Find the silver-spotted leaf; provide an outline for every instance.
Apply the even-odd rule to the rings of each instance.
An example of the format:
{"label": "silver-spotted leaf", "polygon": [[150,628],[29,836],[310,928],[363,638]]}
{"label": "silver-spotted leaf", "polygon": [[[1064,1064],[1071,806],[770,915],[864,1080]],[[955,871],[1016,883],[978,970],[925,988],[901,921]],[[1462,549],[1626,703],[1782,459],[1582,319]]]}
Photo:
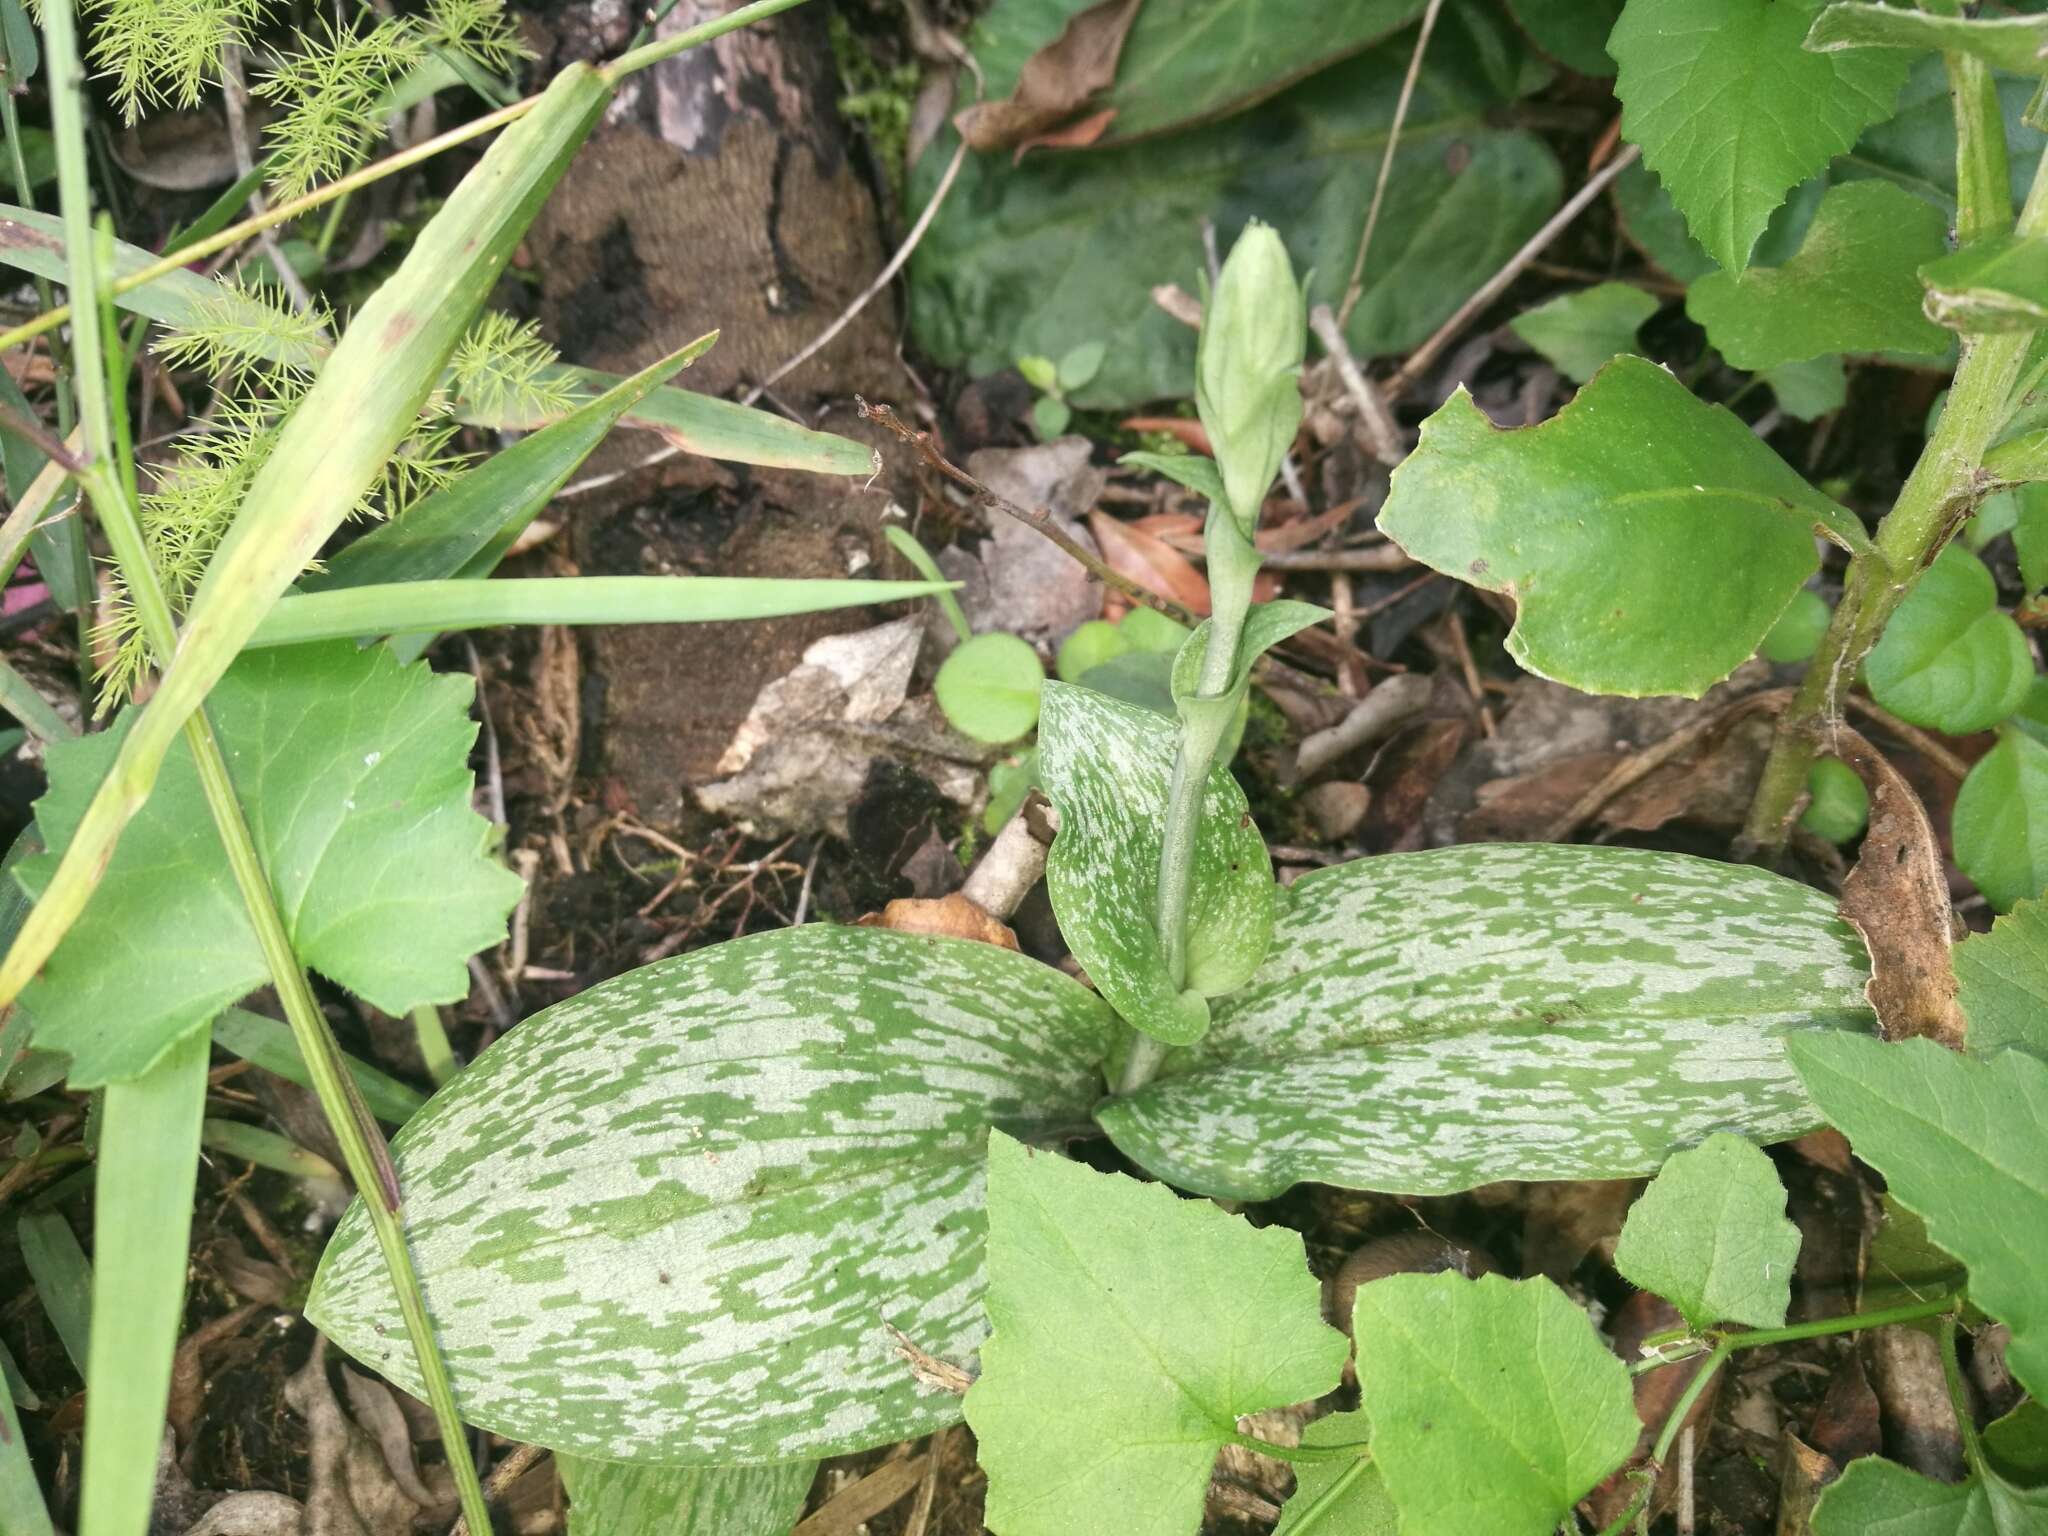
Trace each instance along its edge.
{"label": "silver-spotted leaf", "polygon": [[1702,403],[1665,369],[1628,355],[1609,363],[1557,416],[1539,426],[1496,429],[1462,388],[1424,423],[1419,448],[1397,469],[1380,524],[1415,559],[1461,580],[1513,596],[1519,611],[1507,648],[1528,669],[1584,691],[1638,696],[1673,692],[1695,698],[1748,658],[1819,564],[1812,533],[1821,527],[1854,544],[1863,537],[1852,516],[1813,489],[1726,409]]}
{"label": "silver-spotted leaf", "polygon": [[1449,1193],[1499,1179],[1601,1179],[1650,1174],[1674,1151],[1723,1129],[1762,1143],[1800,1135],[1821,1122],[1783,1054],[1788,1032],[1870,1029],[1865,947],[1820,892],[1757,870],[1642,850],[1536,845],[1479,845],[1369,859],[1310,874],[1281,892],[1272,951],[1249,985],[1216,1004],[1214,1026],[1196,1047],[1169,1055],[1160,1075],[1138,1093],[1105,1101],[1096,1117],[1127,1156],[1181,1187],[1228,1198],[1269,1199],[1300,1180],[1398,1192]]}
{"label": "silver-spotted leaf", "polygon": [[1134,1026],[1171,1044],[1192,1041],[1209,1026],[1208,998],[1241,986],[1267,954],[1276,889],[1263,839],[1251,819],[1243,792],[1224,766],[1211,767],[1201,813],[1187,926],[1188,986],[1173,988],[1154,923],[1163,825],[1179,739],[1177,722],[1092,689],[1048,681],[1044,688],[1040,733],[1041,783],[1060,813],[1061,826],[1047,862],[1047,887],[1063,935],[1098,991]]}
{"label": "silver-spotted leaf", "polygon": [[997,1536],[1070,1536],[1079,1529],[1135,1536],[1186,1536],[1198,1527],[1216,1453],[1234,1437],[1238,1417],[1314,1399],[1338,1384],[1346,1353],[1345,1338],[1322,1319],[1320,1293],[1297,1234],[1280,1227],[1257,1228],[1208,1202],[1183,1200],[1166,1187],[1091,1169],[996,1133],[989,1140],[988,1341],[965,1407],[989,1481],[987,1522]]}
{"label": "silver-spotted leaf", "polygon": [[818,1465],[809,1460],[750,1467],[675,1467],[586,1460],[558,1453],[554,1459],[569,1501],[568,1536],[788,1536],[801,1514]]}
{"label": "silver-spotted leaf", "polygon": [[[298,958],[390,1014],[468,996],[467,957],[500,939],[521,882],[486,852],[489,824],[471,808],[472,681],[399,664],[387,651],[336,642],[246,653],[223,676],[205,704]],[[269,973],[210,814],[190,750],[180,741],[147,804],[131,823],[85,912],[22,997],[42,1048],[70,1054],[74,1087],[138,1076],[176,1039],[268,981]],[[111,730],[49,749],[51,788],[36,807],[49,852],[20,865],[22,884],[40,894],[136,715],[129,709]]]}
{"label": "silver-spotted leaf", "polygon": [[[1057,971],[994,945],[812,924],[724,944],[611,979],[524,1022],[439,1092],[393,1141],[409,1240],[465,1419],[500,1433],[595,1458],[690,1464],[753,1463],[829,1455],[923,1434],[958,1419],[959,1399],[919,1384],[897,1352],[892,1325],[930,1355],[964,1362],[982,1338],[983,1144],[992,1124],[1026,1135],[1086,1118],[1117,1023],[1099,998]],[[412,1391],[422,1387],[361,1205],[346,1216],[325,1253],[306,1312],[333,1340]]]}
{"label": "silver-spotted leaf", "polygon": [[1960,736],[1998,724],[2018,709],[2034,677],[2032,655],[2019,625],[1999,609],[1996,582],[1982,561],[1959,544],[1948,545],[1893,615],[1864,665],[1870,691],[1879,704],[1910,722]]}
{"label": "silver-spotted leaf", "polygon": [[1616,1269],[1632,1283],[1670,1301],[1696,1330],[1727,1321],[1765,1329],[1784,1325],[1790,1301],[1790,1282],[1802,1239],[1798,1228],[1786,1217],[1786,1192],[1769,1157],[1751,1142],[1719,1132],[1696,1147],[1675,1153],[1630,1208],[1613,1257]]}

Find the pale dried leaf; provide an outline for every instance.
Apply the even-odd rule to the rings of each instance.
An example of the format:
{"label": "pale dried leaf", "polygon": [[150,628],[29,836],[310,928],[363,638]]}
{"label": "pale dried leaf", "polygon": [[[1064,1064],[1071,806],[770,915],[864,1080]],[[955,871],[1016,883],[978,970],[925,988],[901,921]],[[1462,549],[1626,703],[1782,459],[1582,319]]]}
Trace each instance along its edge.
{"label": "pale dried leaf", "polygon": [[972,148],[984,151],[1013,147],[1047,136],[1076,113],[1091,96],[1113,83],[1124,40],[1138,11],[1140,0],[1102,0],[1073,16],[1057,38],[1034,54],[1024,65],[1012,96],[998,101],[976,103],[955,116],[955,125]]}

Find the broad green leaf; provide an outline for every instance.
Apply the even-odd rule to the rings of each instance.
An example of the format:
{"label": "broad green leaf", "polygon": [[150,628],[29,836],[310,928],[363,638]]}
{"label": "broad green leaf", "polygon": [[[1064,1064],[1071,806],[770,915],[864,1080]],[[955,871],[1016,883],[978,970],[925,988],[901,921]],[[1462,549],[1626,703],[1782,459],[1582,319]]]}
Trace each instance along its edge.
{"label": "broad green leaf", "polygon": [[1083,687],[1174,720],[1178,717],[1172,694],[1173,657],[1156,652],[1136,650],[1123,652],[1089,669],[1078,681]]}
{"label": "broad green leaf", "polygon": [[1617,68],[1606,47],[1607,39],[1623,9],[1622,0],[1509,0],[1509,13],[1539,50],[1580,74],[1598,78],[1612,76]]}
{"label": "broad green leaf", "polygon": [[1372,1453],[1401,1517],[1401,1536],[1551,1536],[1573,1505],[1633,1450],[1640,1431],[1625,1365],[1599,1340],[1586,1316],[1546,1278],[1523,1281],[1442,1273],[1394,1275],[1360,1287],[1353,1311],[1361,1405],[1374,1427]]}
{"label": "broad green leaf", "polygon": [[1968,1266],[1972,1301],[2013,1328],[2006,1360],[2016,1379],[2038,1396],[2048,1384],[2048,1272],[2040,1265],[2039,1235],[2048,1228],[2048,1064],[2024,1051],[2009,1050],[1988,1061],[1964,1057],[1920,1038],[1890,1043],[1847,1035],[1804,1034],[1787,1043],[1793,1063],[1824,1115],[1849,1138],[1858,1156],[1885,1176],[1892,1197],[1924,1219],[1930,1239]]}
{"label": "broad green leaf", "polygon": [[1520,315],[1509,324],[1512,331],[1576,383],[1586,382],[1614,355],[1634,350],[1637,330],[1661,306],[1655,297],[1630,283],[1608,282],[1562,295]]}
{"label": "broad green leaf", "polygon": [[1762,377],[1773,393],[1781,410],[1798,420],[1814,421],[1841,408],[1846,401],[1847,380],[1842,360],[1835,356],[1823,356],[1763,369]]}
{"label": "broad green leaf", "polygon": [[1343,1336],[1322,1321],[1320,1295],[1297,1234],[1279,1226],[1261,1229],[1206,1202],[1182,1200],[1166,1187],[1092,1170],[994,1131],[988,1152],[988,1340],[965,1408],[989,1482],[987,1522],[1004,1536],[1072,1536],[1078,1525],[1136,1536],[1186,1536],[1198,1527],[1216,1453],[1235,1438],[1238,1417],[1314,1399],[1338,1384],[1347,1351]]}
{"label": "broad green leaf", "polygon": [[1802,588],[1759,645],[1759,653],[1772,662],[1783,664],[1804,661],[1812,655],[1824,634],[1832,616],[1826,601],[1810,589]]}
{"label": "broad green leaf", "polygon": [[[489,824],[471,808],[472,680],[400,665],[384,652],[337,644],[252,653],[233,667],[209,698],[208,709],[298,958],[390,1014],[468,996],[467,957],[500,938],[521,882],[485,853]],[[70,1053],[74,1086],[94,1086],[142,1074],[170,1045],[267,981],[270,976],[209,813],[191,755],[182,744],[171,755],[152,798],[131,825],[89,907],[22,998],[40,1047]],[[43,889],[134,718],[128,710],[111,730],[49,749],[50,787],[36,813],[50,851],[23,863],[18,875],[32,894]]]}
{"label": "broad green leaf", "polygon": [[[1657,178],[1638,161],[1619,174],[1613,185],[1613,199],[1625,234],[1656,266],[1685,284],[1719,267],[1687,230],[1685,218]],[[1778,265],[1795,255],[1827,186],[1824,178],[1816,177],[1797,186],[1774,212],[1750,259],[1760,265]]]}
{"label": "broad green leaf", "polygon": [[1630,1208],[1614,1255],[1614,1266],[1633,1284],[1671,1302],[1695,1331],[1728,1321],[1762,1329],[1783,1326],[1790,1303],[1790,1281],[1801,1243],[1800,1230],[1786,1217],[1786,1194],[1769,1156],[1742,1138],[1718,1132],[1697,1146],[1674,1154]]}
{"label": "broad green leaf", "polygon": [[2048,746],[2024,731],[2007,730],[1996,746],[1972,767],[1958,793],[1952,814],[1951,829],[1956,862],[1998,911],[2009,911],[2020,901],[2042,896],[2048,889]]}
{"label": "broad green leaf", "polygon": [[1839,0],[1818,13],[1804,44],[1811,52],[1836,53],[1865,48],[1964,53],[2000,70],[2029,76],[2048,72],[2048,16],[1962,18],[1851,0]]}
{"label": "broad green leaf", "polygon": [[1860,1301],[1861,1309],[1867,1311],[1934,1300],[1963,1288],[1967,1281],[1966,1267],[1928,1238],[1923,1220],[1888,1194],[1880,1195],[1880,1219],[1867,1249]]}
{"label": "broad green leaf", "polygon": [[2017,1489],[1992,1472],[1954,1485],[1938,1481],[1876,1456],[1853,1459],[1838,1481],[1826,1488],[1812,1514],[1813,1536],[2028,1536],[2048,1527],[2048,1489]]}
{"label": "broad green leaf", "polygon": [[1797,254],[1781,266],[1714,272],[1697,279],[1687,291],[1686,310],[1732,366],[1756,371],[1837,353],[1945,354],[1953,339],[1923,315],[1919,269],[1946,249],[1947,221],[1939,209],[1888,182],[1869,180],[1829,187]]}
{"label": "broad green leaf", "polygon": [[1799,820],[1800,827],[1829,842],[1844,846],[1861,834],[1867,824],[1869,804],[1868,790],[1859,774],[1838,758],[1823,757],[1816,759],[1809,770],[1807,786],[1811,801]]}
{"label": "broad green leaf", "polygon": [[1941,324],[1963,332],[2034,331],[2048,324],[2048,239],[2010,235],[1973,243],[1918,267],[1927,315]]}
{"label": "broad green leaf", "polygon": [[1105,1101],[1096,1118],[1128,1157],[1181,1187],[1226,1198],[1270,1199],[1300,1180],[1398,1192],[1449,1193],[1499,1179],[1613,1179],[1651,1173],[1674,1151],[1724,1129],[1762,1143],[1798,1136],[1821,1122],[1782,1054],[1788,1032],[1868,1029],[1866,950],[1823,894],[1754,869],[1632,849],[1480,845],[1370,859],[1312,873],[1280,892],[1272,951],[1249,985],[1215,1005],[1215,1026],[1196,1048],[1170,1054],[1159,1077],[1135,1095]]}
{"label": "broad green leaf", "polygon": [[1970,1054],[1987,1057],[2011,1046],[2048,1058],[2048,901],[2029,899],[2019,901],[1985,933],[1973,934],[1953,950],[1953,963],[1960,989],[1959,999],[1968,1021],[1967,1041]]}
{"label": "broad green leaf", "polygon": [[817,1469],[816,1461],[803,1460],[756,1467],[667,1467],[599,1461],[558,1454],[555,1458],[569,1502],[568,1536],[788,1536],[800,1517]]}
{"label": "broad green leaf", "polygon": [[1806,53],[1801,44],[1822,0],[1629,0],[1607,43],[1619,67],[1615,91],[1624,104],[1623,129],[1682,210],[1692,233],[1722,267],[1739,273],[1784,195],[1853,145],[1864,128],[1891,113],[1911,60],[1889,51],[1827,55]]}
{"label": "broad green leaf", "polygon": [[[1309,301],[1340,303],[1370,200],[1357,177],[1382,157],[1412,50],[1404,37],[1327,70],[1240,117],[1144,144],[1080,154],[970,157],[911,264],[911,321],[917,340],[935,360],[982,374],[1004,370],[1019,351],[1057,357],[1092,339],[1107,344],[1105,364],[1072,403],[1086,408],[1117,408],[1192,392],[1197,335],[1153,304],[1152,286],[1170,282],[1192,289],[1202,268],[1201,219],[1210,218],[1226,242],[1253,216],[1273,224],[1286,239],[1297,270],[1316,272]],[[1372,358],[1414,347],[1494,272],[1558,205],[1563,179],[1553,154],[1535,135],[1491,127],[1487,116],[1504,102],[1481,51],[1448,22],[1435,33],[1402,130],[1372,250],[1368,286],[1346,329],[1354,354]],[[912,201],[932,195],[952,145],[942,137],[915,168]],[[1268,36],[1275,43],[1298,30],[1292,20]],[[1148,2],[1138,22],[1164,10]]]}
{"label": "broad green leaf", "polygon": [[1009,743],[1027,734],[1037,722],[1045,671],[1035,651],[1022,639],[1002,632],[970,636],[947,656],[934,680],[934,692],[948,721],[966,736],[987,743]]}
{"label": "broad green leaf", "polygon": [[1379,524],[1411,555],[1435,569],[1514,598],[1519,612],[1507,649],[1527,669],[1584,691],[1637,696],[1668,693],[1697,697],[1747,659],[1818,566],[1816,528],[1859,542],[1860,527],[1760,442],[1745,423],[1721,407],[1703,404],[1661,366],[1626,355],[1611,362],[1550,422],[1518,430],[1495,429],[1462,388],[1424,424],[1418,449],[1398,468]]}
{"label": "broad green leaf", "polygon": [[1888,622],[1864,666],[1871,694],[1881,706],[1915,724],[1960,736],[1995,725],[2019,709],[2034,675],[2031,653],[2020,627],[1999,609],[1996,582],[1981,560],[1959,545],[1946,546]]}
{"label": "broad green leaf", "polygon": [[[1399,1536],[1399,1513],[1386,1490],[1380,1467],[1367,1456],[1356,1461],[1320,1461],[1296,1465],[1296,1490],[1286,1503],[1272,1536],[1287,1536],[1301,1529],[1308,1510],[1324,1499],[1328,1502],[1311,1527],[1317,1536]],[[1302,1435],[1303,1446],[1357,1445],[1370,1440],[1371,1429],[1368,1415],[1356,1410],[1331,1414],[1309,1425]]]}
{"label": "broad green leaf", "polygon": [[1197,843],[1187,930],[1187,990],[1173,989],[1154,924],[1163,823],[1179,739],[1178,723],[1093,690],[1049,681],[1044,688],[1040,737],[1042,784],[1061,816],[1061,827],[1047,861],[1047,888],[1064,937],[1101,995],[1133,1026],[1170,1043],[1192,1042],[1209,1026],[1206,999],[1242,986],[1267,953],[1276,893],[1265,845],[1238,784],[1223,766],[1211,767]]}
{"label": "broad green leaf", "polygon": [[[1362,50],[1413,20],[1423,9],[1422,0],[1144,0],[1124,41],[1113,84],[1089,105],[1114,114],[1097,145],[1154,137],[1229,115]],[[1071,18],[1097,0],[998,0],[976,24],[967,41],[985,76],[985,98],[1009,97],[1028,58],[1055,40]]]}
{"label": "broad green leaf", "polygon": [[[1086,1118],[1118,1025],[1099,998],[1053,968],[992,945],[815,924],[724,943],[606,981],[516,1027],[448,1085],[393,1140],[409,1239],[465,1417],[498,1433],[601,1459],[712,1465],[816,1458],[921,1435],[958,1419],[958,1398],[921,1386],[897,1352],[892,1325],[931,1355],[965,1364],[982,1338],[983,1169],[987,1128],[1050,1136]],[[420,1387],[369,1225],[359,1205],[344,1218],[323,1258],[306,1314],[338,1344],[411,1391]]]}

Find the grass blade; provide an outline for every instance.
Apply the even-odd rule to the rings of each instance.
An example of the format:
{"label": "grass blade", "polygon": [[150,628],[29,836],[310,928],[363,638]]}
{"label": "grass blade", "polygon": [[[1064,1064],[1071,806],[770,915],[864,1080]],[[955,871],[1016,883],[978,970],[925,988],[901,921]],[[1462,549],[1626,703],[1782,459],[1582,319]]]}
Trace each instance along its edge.
{"label": "grass blade", "polygon": [[123,1536],[148,1529],[170,1380],[181,1322],[209,1052],[209,1032],[200,1028],[176,1044],[146,1075],[106,1088],[95,1188],[95,1276],[83,1463],[81,1536]]}
{"label": "grass blade", "polygon": [[[314,1085],[287,1024],[238,1008],[230,1008],[214,1022],[214,1042],[235,1056],[307,1089]],[[374,1067],[344,1053],[343,1062],[373,1114],[386,1124],[401,1125],[427,1101],[425,1095]]]}
{"label": "grass blade", "polygon": [[55,1209],[25,1213],[17,1222],[17,1235],[23,1259],[44,1310],[75,1368],[85,1377],[90,1354],[92,1269],[67,1219]]}
{"label": "grass blade", "polygon": [[950,589],[942,583],[857,580],[619,576],[425,581],[351,588],[286,597],[274,607],[246,643],[252,648],[342,638],[445,631],[509,624],[603,624],[747,620],[872,605],[932,595]]}
{"label": "grass blade", "polygon": [[54,1529],[24,1443],[12,1392],[0,1385],[0,1530],[15,1536],[54,1536]]}
{"label": "grass blade", "polygon": [[341,1186],[342,1173],[325,1159],[267,1128],[232,1120],[209,1118],[203,1122],[200,1141],[206,1149],[296,1178],[324,1181]]}

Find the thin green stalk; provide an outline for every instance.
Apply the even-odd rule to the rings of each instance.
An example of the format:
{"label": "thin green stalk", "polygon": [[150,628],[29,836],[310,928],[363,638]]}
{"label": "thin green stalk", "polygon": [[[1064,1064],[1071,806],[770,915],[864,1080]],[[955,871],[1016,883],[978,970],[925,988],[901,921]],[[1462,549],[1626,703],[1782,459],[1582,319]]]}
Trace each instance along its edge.
{"label": "thin green stalk", "polygon": [[960,642],[964,644],[971,638],[972,632],[968,621],[946,578],[931,555],[909,531],[892,524],[883,530],[888,541],[926,580],[936,584],[944,584],[944,590],[936,591],[934,595]]}
{"label": "thin green stalk", "polygon": [[0,705],[37,739],[46,744],[75,737],[78,733],[19,671],[5,661],[0,659]]}
{"label": "thin green stalk", "polygon": [[1980,1435],[1975,1422],[1973,1405],[1961,1371],[1957,1349],[1958,1319],[1952,1314],[1943,1318],[1938,1335],[1946,1385],[1958,1421],[1966,1464],[1972,1474],[1980,1478],[1986,1474],[1986,1462]]}
{"label": "thin green stalk", "polygon": [[631,49],[601,72],[612,82],[729,32],[803,4],[806,0],[755,0],[749,4],[664,39],[659,39]]}
{"label": "thin green stalk", "polygon": [[1711,1382],[1732,1351],[1732,1344],[1724,1340],[1706,1359],[1670,1412],[1645,1466],[1636,1473],[1639,1488],[1622,1514],[1601,1531],[1600,1536],[1622,1536],[1646,1504],[1654,1489],[1657,1478],[1677,1436],[1705,1389]]}
{"label": "thin green stalk", "polygon": [[1363,1441],[1311,1446],[1285,1446],[1242,1433],[1232,1432],[1230,1443],[1264,1456],[1290,1464],[1317,1464],[1363,1458],[1370,1449],[1370,1442]]}
{"label": "thin green stalk", "polygon": [[1305,1506],[1293,1527],[1294,1536],[1307,1536],[1327,1515],[1333,1511],[1353,1486],[1372,1466],[1369,1458],[1361,1454],[1353,1465],[1345,1468],[1330,1485],[1323,1489],[1312,1502]]}
{"label": "thin green stalk", "polygon": [[419,1050],[430,1080],[438,1087],[453,1078],[461,1068],[446,1031],[438,1008],[431,1004],[423,1004],[412,1011],[411,1017]]}

